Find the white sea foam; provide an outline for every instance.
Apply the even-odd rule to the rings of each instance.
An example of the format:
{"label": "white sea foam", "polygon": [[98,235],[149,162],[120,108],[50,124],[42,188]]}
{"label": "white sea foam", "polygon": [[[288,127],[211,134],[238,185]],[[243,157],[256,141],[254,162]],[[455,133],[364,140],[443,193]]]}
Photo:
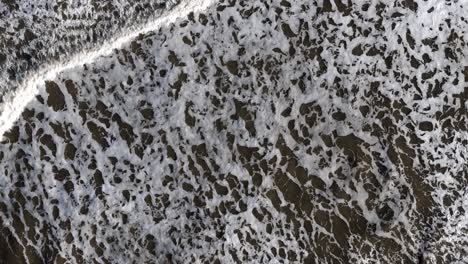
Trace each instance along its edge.
{"label": "white sea foam", "polygon": [[4,104],[0,117],[0,139],[2,139],[5,132],[9,130],[21,114],[26,105],[34,99],[41,84],[46,80],[54,79],[60,72],[90,63],[102,56],[109,55],[116,49],[122,46],[140,35],[157,30],[162,26],[170,24],[181,18],[186,17],[189,13],[202,11],[212,4],[215,0],[184,0],[172,9],[164,13],[159,17],[144,24],[132,27],[127,30],[123,30],[118,36],[112,38],[93,49],[80,52],[78,54],[71,56],[70,60],[63,61],[45,66],[30,76],[14,93],[14,95],[8,97],[12,99]]}
{"label": "white sea foam", "polygon": [[[468,226],[464,171],[467,163],[466,131],[442,125],[448,120],[456,124],[461,115],[453,114],[439,121],[438,112],[449,115],[443,108],[460,107],[454,96],[463,90],[463,83],[454,81],[463,65],[420,42],[435,35],[440,38],[435,45],[443,48],[450,32],[430,28],[435,25],[444,27],[445,19],[430,20],[426,13],[436,1],[420,4],[418,13],[400,8],[405,21],[421,20],[417,23],[399,23],[393,28],[392,9],[386,9],[382,23],[378,22],[374,2],[366,13],[357,5],[355,12],[366,17],[360,18],[333,13],[316,15],[313,7],[299,8],[307,5],[307,0],[294,2],[288,12],[275,13],[285,2],[279,0],[266,7],[268,1],[239,2],[227,8],[223,2],[192,18],[139,38],[134,42],[142,48],[136,53],[128,42],[115,52],[91,61],[86,67],[64,67],[52,77],[65,96],[66,108],[58,112],[39,100],[32,100],[26,108],[36,117],[19,118],[15,125],[21,138],[3,144],[0,153],[5,155],[0,167],[7,177],[0,177],[1,196],[9,213],[14,211],[15,199],[6,196],[15,192],[24,174],[29,176],[20,191],[28,196],[28,212],[41,222],[57,228],[41,242],[52,236],[63,242],[73,232],[74,242],[59,245],[65,257],[77,247],[85,259],[96,259],[96,247],[90,241],[103,244],[103,258],[115,263],[136,261],[138,249],[141,259],[164,259],[168,253],[180,263],[216,257],[224,263],[234,263],[236,258],[256,263],[279,263],[278,249],[293,254],[301,264],[308,253],[319,262],[342,262],[376,263],[415,262],[443,255],[466,261],[463,247],[467,242],[465,234]],[[124,137],[115,116],[128,123],[135,137],[129,144]],[[438,95],[428,95],[431,85],[440,80],[440,73],[447,79]],[[441,65],[452,67],[423,81],[420,75]],[[150,250],[139,244],[148,234],[160,240]],[[238,77],[228,71],[224,63],[229,60],[237,61],[240,69]],[[70,171],[70,177],[62,181],[54,178],[54,167]],[[281,27],[286,22],[297,35],[292,41],[283,34]],[[241,146],[259,149],[251,158],[237,151]],[[324,41],[308,46],[299,42],[306,36]],[[68,145],[77,146],[77,153],[70,159],[64,152]],[[38,197],[43,204],[43,211],[38,211],[29,197]],[[72,98],[66,83],[76,85],[80,95]],[[187,75],[176,96],[173,92],[181,74]],[[433,129],[417,129],[422,121],[431,121]],[[42,100],[52,95],[37,83]],[[419,51],[429,53],[433,61],[424,63]],[[363,45],[364,53],[356,56],[351,51],[358,45]],[[338,111],[346,113],[345,120],[340,121],[332,116]],[[375,44],[382,55],[366,55]],[[421,62],[419,68],[409,64],[412,55]],[[153,118],[146,118],[140,111],[151,108]],[[88,125],[93,124],[105,131],[97,135]],[[416,42],[414,51],[407,42],[411,33]],[[93,177],[98,170],[103,175],[99,185]],[[369,35],[358,34],[356,28],[364,30],[372,28]],[[256,187],[252,179],[259,174],[262,180]],[[0,211],[12,227],[15,220]],[[70,231],[59,225],[70,220]],[[386,65],[387,56],[394,56],[392,65]],[[457,55],[465,57],[463,49],[454,49]],[[437,8],[433,16],[448,14]],[[186,120],[188,112],[194,120],[191,126]],[[100,140],[105,140],[111,146],[101,147]],[[171,53],[182,65],[170,61]],[[287,55],[289,48],[295,48],[295,55]],[[63,137],[59,127],[71,134]],[[224,187],[227,194],[218,191],[216,187]],[[362,113],[361,107],[367,107],[369,114]],[[64,189],[72,182],[73,191]],[[380,82],[380,86],[371,88],[373,82]],[[248,121],[256,131],[249,132]],[[153,140],[145,144],[148,134]],[[249,18],[249,10],[257,10]],[[324,48],[319,55],[315,49]],[[409,81],[414,77],[416,86]]]}

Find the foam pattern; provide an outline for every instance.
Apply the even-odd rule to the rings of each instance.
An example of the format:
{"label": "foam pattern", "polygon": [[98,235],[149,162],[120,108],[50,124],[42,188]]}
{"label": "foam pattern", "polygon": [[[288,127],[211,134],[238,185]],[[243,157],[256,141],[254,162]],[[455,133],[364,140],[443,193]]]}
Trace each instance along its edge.
{"label": "foam pattern", "polygon": [[38,96],[27,107],[0,147],[0,217],[9,235],[17,240],[17,250],[33,261],[84,263],[467,263],[467,121],[468,78],[466,44],[467,24],[463,14],[467,1],[306,1],[266,0],[262,1],[219,1],[206,10],[189,16],[154,32],[142,35],[124,47],[83,66],[65,71],[40,85]]}

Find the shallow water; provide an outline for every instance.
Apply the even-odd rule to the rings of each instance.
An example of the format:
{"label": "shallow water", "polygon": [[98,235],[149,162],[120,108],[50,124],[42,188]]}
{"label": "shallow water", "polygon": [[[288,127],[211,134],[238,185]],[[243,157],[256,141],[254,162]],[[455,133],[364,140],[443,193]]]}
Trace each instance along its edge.
{"label": "shallow water", "polygon": [[[467,26],[462,12],[467,3],[395,1],[389,3],[324,1],[215,1],[208,9],[188,15],[151,33],[146,33],[111,53],[83,66],[66,70],[38,85],[38,95],[26,107],[0,145],[0,218],[3,224],[0,254],[9,264],[29,259],[29,263],[309,263],[466,263],[466,187],[468,135],[466,125],[468,92],[464,33]],[[11,248],[2,247],[8,241]]]}
{"label": "shallow water", "polygon": [[65,1],[39,0],[35,1],[17,0],[6,0],[0,2],[0,109],[4,108],[4,103],[9,101],[18,88],[37,71],[58,61],[65,61],[80,51],[91,49],[114,36],[122,33],[122,29],[129,28],[160,16],[161,12],[171,8],[179,2],[175,0],[156,0],[128,1],[124,0],[106,1],[83,0]]}

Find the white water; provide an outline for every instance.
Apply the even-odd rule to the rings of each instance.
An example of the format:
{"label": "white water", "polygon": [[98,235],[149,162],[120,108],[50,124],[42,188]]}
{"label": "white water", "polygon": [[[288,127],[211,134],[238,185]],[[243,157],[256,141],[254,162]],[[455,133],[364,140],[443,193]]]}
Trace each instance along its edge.
{"label": "white water", "polygon": [[0,141],[3,137],[4,133],[10,129],[21,114],[23,110],[35,97],[41,84],[46,80],[54,79],[60,72],[90,63],[102,56],[109,55],[112,51],[121,47],[125,44],[142,34],[157,30],[163,26],[173,23],[178,19],[185,17],[192,12],[199,12],[209,7],[215,0],[182,0],[177,6],[170,10],[162,13],[160,16],[142,25],[123,30],[121,34],[110,39],[94,49],[80,52],[72,56],[71,60],[58,62],[44,67],[33,74],[22,83],[10,98],[9,102],[5,102],[0,117]]}

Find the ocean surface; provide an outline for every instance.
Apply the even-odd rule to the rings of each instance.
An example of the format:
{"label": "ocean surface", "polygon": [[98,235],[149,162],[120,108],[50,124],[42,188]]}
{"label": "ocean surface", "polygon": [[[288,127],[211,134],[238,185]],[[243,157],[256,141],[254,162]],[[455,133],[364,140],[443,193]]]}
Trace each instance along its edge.
{"label": "ocean surface", "polygon": [[467,1],[428,1],[262,0],[99,1],[91,0],[59,1],[0,0],[0,263],[387,263],[468,263],[468,48]]}

